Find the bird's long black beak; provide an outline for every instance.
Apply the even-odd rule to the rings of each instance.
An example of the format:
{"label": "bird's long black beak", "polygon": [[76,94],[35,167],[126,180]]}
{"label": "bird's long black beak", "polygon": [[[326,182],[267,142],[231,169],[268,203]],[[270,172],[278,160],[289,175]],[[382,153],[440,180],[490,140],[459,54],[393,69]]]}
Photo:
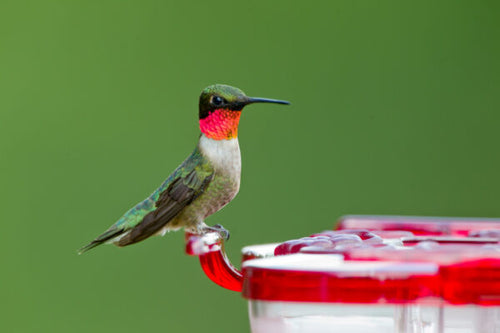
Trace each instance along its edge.
{"label": "bird's long black beak", "polygon": [[287,101],[281,100],[272,99],[253,97],[249,97],[247,103],[245,104],[260,103],[272,103],[279,104],[290,105],[291,103]]}

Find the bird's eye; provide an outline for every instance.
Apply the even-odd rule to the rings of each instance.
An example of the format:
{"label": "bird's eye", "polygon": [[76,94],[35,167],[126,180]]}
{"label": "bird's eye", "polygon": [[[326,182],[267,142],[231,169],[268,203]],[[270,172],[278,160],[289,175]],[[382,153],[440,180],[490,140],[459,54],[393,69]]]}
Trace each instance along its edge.
{"label": "bird's eye", "polygon": [[224,103],[224,99],[222,97],[218,96],[212,96],[211,101],[211,103],[215,106],[219,106],[223,104]]}

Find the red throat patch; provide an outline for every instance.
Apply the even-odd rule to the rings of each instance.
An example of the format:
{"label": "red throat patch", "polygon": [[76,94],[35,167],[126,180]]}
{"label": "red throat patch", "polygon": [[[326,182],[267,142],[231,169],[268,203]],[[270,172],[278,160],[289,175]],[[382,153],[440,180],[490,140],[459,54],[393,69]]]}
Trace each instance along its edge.
{"label": "red throat patch", "polygon": [[241,111],[234,111],[223,109],[217,109],[212,112],[206,117],[199,120],[200,128],[201,132],[209,138],[216,140],[226,140],[236,138],[238,133],[238,127],[241,114]]}

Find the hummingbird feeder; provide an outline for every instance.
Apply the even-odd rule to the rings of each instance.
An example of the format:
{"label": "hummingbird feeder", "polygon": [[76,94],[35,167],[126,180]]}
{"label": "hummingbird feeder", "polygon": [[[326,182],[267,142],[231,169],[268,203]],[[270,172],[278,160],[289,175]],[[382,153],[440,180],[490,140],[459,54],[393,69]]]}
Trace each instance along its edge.
{"label": "hummingbird feeder", "polygon": [[346,216],[340,219],[336,230],[323,232],[299,239],[281,243],[249,246],[242,249],[242,270],[237,270],[225,256],[223,241],[216,232],[203,235],[186,234],[186,254],[198,256],[205,274],[217,284],[227,289],[241,293],[249,302],[250,325],[252,333],[347,332],[449,333],[469,332],[476,333],[500,333],[500,219],[444,218],[377,216]]}

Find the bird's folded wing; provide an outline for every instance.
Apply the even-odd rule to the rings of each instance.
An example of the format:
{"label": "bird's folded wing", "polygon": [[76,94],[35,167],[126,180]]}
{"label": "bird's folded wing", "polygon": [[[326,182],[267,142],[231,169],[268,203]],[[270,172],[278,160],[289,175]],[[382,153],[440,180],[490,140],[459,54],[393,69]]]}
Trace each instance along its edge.
{"label": "bird's folded wing", "polygon": [[159,197],[155,204],[156,209],[144,216],[143,220],[118,242],[119,247],[138,242],[158,232],[183,209],[204,192],[213,177],[213,170],[209,170],[200,168],[194,168],[191,170],[187,170],[178,178],[173,180],[169,186],[164,191],[160,193]]}

